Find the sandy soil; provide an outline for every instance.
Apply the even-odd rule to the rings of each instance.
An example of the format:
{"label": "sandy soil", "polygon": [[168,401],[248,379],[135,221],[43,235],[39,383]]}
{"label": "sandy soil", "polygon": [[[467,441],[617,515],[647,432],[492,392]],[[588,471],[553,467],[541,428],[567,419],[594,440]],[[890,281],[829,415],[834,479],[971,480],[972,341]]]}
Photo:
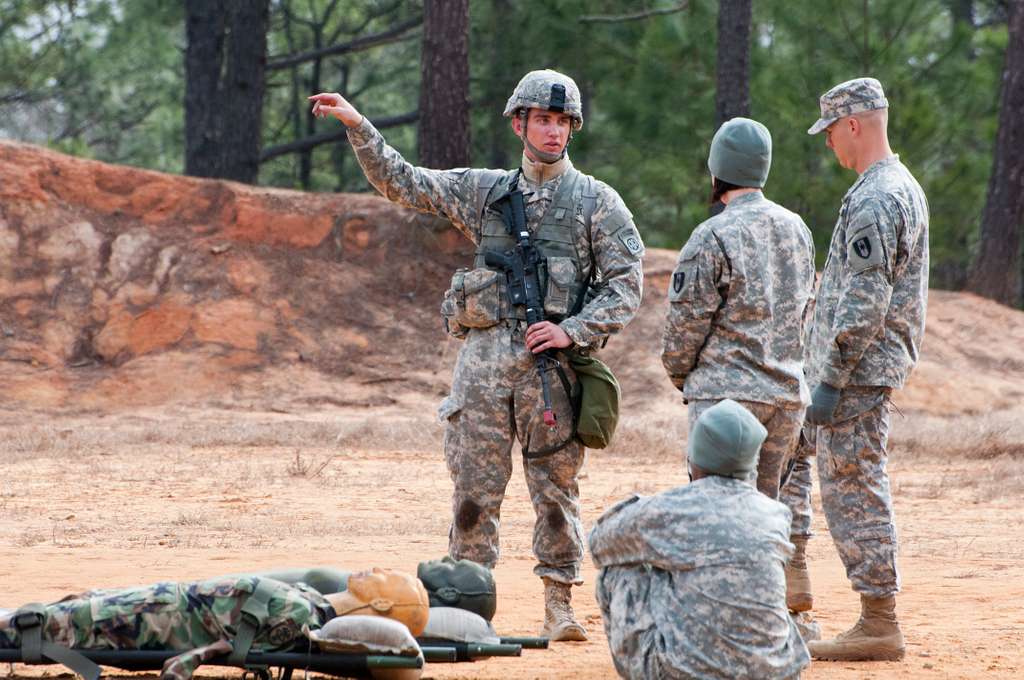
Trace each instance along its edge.
{"label": "sandy soil", "polygon": [[[362,409],[313,414],[301,419],[273,413],[164,410],[86,419],[67,416],[28,420],[12,412],[0,416],[0,435],[8,452],[0,482],[0,606],[50,600],[86,587],[116,586],[166,579],[190,579],[249,569],[326,564],[350,568],[378,565],[414,571],[418,561],[445,554],[450,485],[437,439],[441,428],[422,415],[399,418]],[[909,650],[903,663],[815,663],[806,678],[1015,678],[1024,676],[1024,486],[1019,457],[998,451],[952,460],[928,450],[928,433],[907,427],[897,415],[892,471],[902,542],[903,593],[900,608]],[[424,678],[615,678],[592,591],[595,573],[589,562],[574,603],[592,634],[589,643],[559,645],[548,651],[526,651],[519,659],[494,659],[459,665],[427,665]],[[495,624],[501,634],[536,634],[542,615],[541,586],[532,573],[530,542],[533,517],[519,463],[504,506],[503,557],[496,571],[500,598]],[[671,450],[654,450],[647,456],[591,454],[582,480],[585,521],[589,526],[606,506],[635,490],[649,494],[686,481],[678,456]],[[856,616],[857,598],[849,588],[819,513],[810,552],[819,622],[827,636],[845,628]],[[41,669],[18,666],[11,670],[16,676],[38,676]],[[408,432],[417,432],[429,447],[407,446]],[[362,446],[353,446],[352,434],[362,422]],[[953,422],[932,423],[948,433]]]}

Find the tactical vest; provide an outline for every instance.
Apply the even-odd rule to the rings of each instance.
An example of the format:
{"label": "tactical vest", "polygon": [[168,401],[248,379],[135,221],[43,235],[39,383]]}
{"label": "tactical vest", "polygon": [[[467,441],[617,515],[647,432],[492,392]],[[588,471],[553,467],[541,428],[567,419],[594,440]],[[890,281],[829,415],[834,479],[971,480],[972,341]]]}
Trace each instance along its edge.
{"label": "tactical vest", "polygon": [[[578,310],[594,267],[591,249],[591,219],[596,206],[597,194],[593,179],[570,167],[564,174],[552,200],[538,223],[531,227],[531,241],[545,259],[546,266],[541,270],[541,286],[545,291],[544,306],[547,317],[556,322]],[[474,265],[475,269],[487,269],[484,256],[487,251],[508,252],[517,245],[498,212],[485,207],[480,239],[476,251]],[[481,185],[480,190],[486,197],[482,205],[488,206],[507,191],[517,173],[510,172],[496,178],[491,186]],[[525,309],[520,305],[508,306],[503,279],[500,283],[502,305],[500,318],[525,319]]]}

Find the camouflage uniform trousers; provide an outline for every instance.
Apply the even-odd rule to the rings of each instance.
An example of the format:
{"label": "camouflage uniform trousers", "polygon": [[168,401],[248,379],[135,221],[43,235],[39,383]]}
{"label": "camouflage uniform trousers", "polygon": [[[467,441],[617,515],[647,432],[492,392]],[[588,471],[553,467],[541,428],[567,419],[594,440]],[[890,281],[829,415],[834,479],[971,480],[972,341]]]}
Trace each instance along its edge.
{"label": "camouflage uniform trousers", "polygon": [[805,424],[800,432],[799,441],[791,459],[784,467],[783,480],[778,500],[786,505],[792,512],[791,537],[799,537],[810,538],[813,534],[811,527],[812,521],[811,495],[812,491],[812,463],[815,456],[815,433],[817,428],[809,424]]}
{"label": "camouflage uniform trousers", "polygon": [[[749,410],[764,426],[768,433],[760,451],[756,484],[759,491],[773,499],[778,499],[784,466],[793,456],[804,419],[805,407],[786,408],[760,402],[748,401],[737,402]],[[689,400],[688,411],[690,432],[702,413],[716,404],[719,400]]]}
{"label": "camouflage uniform trousers", "polygon": [[[550,392],[558,424],[553,430],[543,423],[542,388],[534,357],[524,343],[525,322],[509,320],[487,329],[471,329],[458,356],[451,393],[439,408],[439,417],[446,423],[445,456],[454,487],[452,500],[453,518],[449,534],[449,553],[453,559],[468,559],[493,568],[499,557],[500,508],[512,471],[511,449],[516,438],[525,450],[534,451],[570,438],[573,426],[572,407],[556,372],[550,372]],[[582,584],[580,572],[583,555],[583,534],[580,510],[578,475],[586,456],[582,444],[573,439],[567,446],[552,454],[536,458],[523,458],[526,480],[536,515],[532,548],[538,561],[534,573],[567,584]],[[575,375],[563,359],[562,364],[570,383],[575,382]]]}
{"label": "camouflage uniform trousers", "polygon": [[823,509],[830,532],[854,590],[870,597],[884,597],[900,591],[900,577],[896,562],[898,547],[890,485],[887,470],[887,444],[890,422],[888,388],[853,388],[844,391],[837,413],[837,421],[830,425],[818,427],[815,437]]}

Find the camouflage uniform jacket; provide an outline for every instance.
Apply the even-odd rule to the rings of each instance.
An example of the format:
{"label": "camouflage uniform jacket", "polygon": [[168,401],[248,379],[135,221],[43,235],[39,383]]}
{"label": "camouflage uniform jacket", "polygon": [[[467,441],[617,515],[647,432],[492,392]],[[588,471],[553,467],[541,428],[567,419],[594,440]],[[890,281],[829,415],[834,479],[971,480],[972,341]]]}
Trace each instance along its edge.
{"label": "camouflage uniform jacket", "polygon": [[[233,639],[238,630],[242,606],[261,581],[270,594],[267,603],[268,616],[250,646],[253,651],[287,651],[304,639],[303,628],[318,629],[336,614],[327,600],[310,588],[302,585],[292,586],[277,581],[250,577],[228,577],[191,583],[166,582],[150,586],[115,590],[98,590],[68,597],[47,606],[43,634],[44,639],[69,648],[101,650],[180,650],[184,653],[165,666],[164,677],[187,678],[204,661],[230,650],[223,642]],[[18,647],[19,640],[10,618],[0,618],[0,647]],[[204,649],[218,643],[214,655]]]}
{"label": "camouflage uniform jacket", "polygon": [[[604,183],[585,176],[597,190],[592,215],[575,215],[581,225],[589,220],[590,229],[575,229],[575,250],[586,256],[580,258],[583,279],[591,277],[591,296],[580,311],[559,324],[578,347],[595,348],[630,321],[639,307],[642,296],[642,265],[643,245],[630,213],[617,193]],[[472,169],[437,170],[410,165],[394,148],[387,145],[381,134],[365,118],[359,127],[349,129],[348,137],[367,179],[387,199],[400,205],[445,217],[475,244],[479,244],[486,215],[487,188],[509,177],[515,171]],[[534,234],[565,172],[537,186],[524,175],[518,184],[526,196],[527,226]]]}
{"label": "camouflage uniform jacket", "polygon": [[734,197],[722,212],[699,225],[681,251],[669,287],[669,309],[663,336],[662,362],[672,382],[690,400],[727,398],[796,407],[809,403],[809,393],[803,374],[803,331],[805,314],[814,295],[814,247],[810,232],[799,216],[765,198],[760,191]]}
{"label": "camouflage uniform jacket", "polygon": [[813,386],[823,382],[841,389],[849,385],[901,388],[917,361],[924,331],[928,286],[928,206],[923,190],[895,154],[868,167],[845,195],[822,276],[806,356],[808,380]]}
{"label": "camouflage uniform jacket", "polygon": [[794,550],[788,540],[791,514],[785,506],[761,494],[751,484],[713,475],[650,497],[634,496],[610,508],[599,520],[589,536],[590,552],[599,572],[597,594],[612,655],[619,673],[626,678],[795,678],[809,661],[807,650],[786,610],[784,564]]}

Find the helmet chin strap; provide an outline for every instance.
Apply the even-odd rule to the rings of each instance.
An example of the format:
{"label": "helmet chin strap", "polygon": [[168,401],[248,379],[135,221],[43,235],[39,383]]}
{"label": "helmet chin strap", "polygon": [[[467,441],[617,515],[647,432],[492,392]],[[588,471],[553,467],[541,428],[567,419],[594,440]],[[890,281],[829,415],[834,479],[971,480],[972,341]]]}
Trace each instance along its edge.
{"label": "helmet chin strap", "polygon": [[568,146],[572,138],[572,132],[570,128],[569,138],[560,153],[552,153],[543,151],[535,147],[527,138],[528,111],[523,109],[519,115],[521,122],[521,132],[520,137],[524,144],[525,148],[529,150],[539,162],[550,164],[554,163],[562,159],[566,155]]}

